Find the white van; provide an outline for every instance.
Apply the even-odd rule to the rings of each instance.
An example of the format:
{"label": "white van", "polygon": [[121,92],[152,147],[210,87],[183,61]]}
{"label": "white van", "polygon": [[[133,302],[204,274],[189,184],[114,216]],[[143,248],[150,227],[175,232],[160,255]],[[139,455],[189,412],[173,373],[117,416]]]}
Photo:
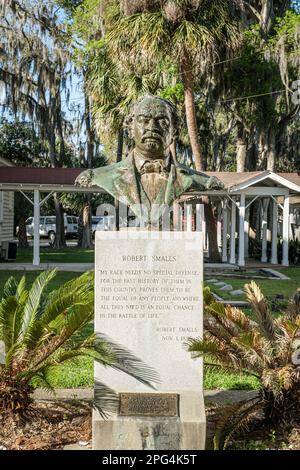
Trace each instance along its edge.
{"label": "white van", "polygon": [[102,231],[113,230],[115,225],[115,220],[114,216],[110,216],[106,215],[107,216],[92,216],[92,234],[93,240],[95,236],[95,232],[98,230]]}
{"label": "white van", "polygon": [[[48,237],[51,242],[53,242],[55,238],[56,224],[56,216],[40,216],[40,224],[39,231],[40,237]],[[78,217],[69,215],[64,215],[64,219],[65,235],[67,237],[78,237]],[[26,220],[26,228],[27,236],[33,236],[34,232],[34,221],[32,216]]]}

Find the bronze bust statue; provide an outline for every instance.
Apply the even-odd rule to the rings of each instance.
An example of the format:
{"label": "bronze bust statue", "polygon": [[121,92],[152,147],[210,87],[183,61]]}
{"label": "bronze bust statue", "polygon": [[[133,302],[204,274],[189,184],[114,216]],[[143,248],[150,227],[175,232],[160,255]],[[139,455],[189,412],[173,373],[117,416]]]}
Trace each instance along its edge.
{"label": "bronze bust statue", "polygon": [[108,166],[82,172],[77,178],[75,184],[83,186],[100,186],[121,202],[131,207],[132,211],[141,219],[147,218],[150,223],[150,215],[152,210],[151,221],[158,220],[161,216],[163,207],[169,206],[184,193],[194,190],[204,191],[210,189],[220,189],[224,186],[217,178],[208,176],[204,173],[193,170],[179,163],[172,158],[169,148],[178,130],[178,118],[174,106],[169,102],[161,98],[150,95],[143,95],[134,105],[132,111],[126,119],[125,123],[134,142],[134,147],[130,154],[122,161]]}

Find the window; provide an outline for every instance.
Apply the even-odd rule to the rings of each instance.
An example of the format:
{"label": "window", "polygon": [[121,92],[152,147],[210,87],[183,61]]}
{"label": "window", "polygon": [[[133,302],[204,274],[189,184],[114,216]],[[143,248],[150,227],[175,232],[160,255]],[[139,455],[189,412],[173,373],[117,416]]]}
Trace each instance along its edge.
{"label": "window", "polygon": [[33,221],[33,218],[31,217],[26,220],[26,225],[31,225]]}
{"label": "window", "polygon": [[73,222],[72,217],[67,217],[67,222],[68,224],[72,224]]}
{"label": "window", "polygon": [[50,225],[55,224],[55,218],[47,218],[46,217],[45,222],[46,225]]}

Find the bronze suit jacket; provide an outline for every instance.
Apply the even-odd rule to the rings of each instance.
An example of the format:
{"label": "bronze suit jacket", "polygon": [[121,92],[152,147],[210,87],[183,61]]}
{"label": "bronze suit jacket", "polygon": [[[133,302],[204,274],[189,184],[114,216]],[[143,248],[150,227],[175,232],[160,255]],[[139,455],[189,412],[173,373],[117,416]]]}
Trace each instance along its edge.
{"label": "bronze suit jacket", "polygon": [[[170,161],[167,170],[168,176],[164,181],[155,200],[151,204],[140,183],[140,177],[134,162],[133,151],[122,161],[108,166],[82,172],[76,180],[76,184],[83,186],[97,186],[101,187],[121,202],[131,207],[133,211],[139,218],[144,219],[146,213],[150,214],[152,206],[170,206],[180,195],[193,190],[204,191],[210,189],[220,189],[224,186],[217,178],[208,176],[204,173],[198,172],[176,162]],[[157,214],[152,216],[152,220],[160,217],[161,210],[158,210]]]}

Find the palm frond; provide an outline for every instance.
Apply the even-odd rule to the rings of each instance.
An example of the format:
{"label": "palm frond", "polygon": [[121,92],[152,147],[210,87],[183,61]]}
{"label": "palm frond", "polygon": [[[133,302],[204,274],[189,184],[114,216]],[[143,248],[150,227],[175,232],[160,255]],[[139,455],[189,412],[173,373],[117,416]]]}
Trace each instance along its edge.
{"label": "palm frond", "polygon": [[18,284],[16,292],[16,297],[19,299],[21,295],[25,292],[26,283],[26,279],[25,276],[22,276]]}
{"label": "palm frond", "polygon": [[97,410],[102,418],[105,419],[107,418],[109,413],[113,413],[117,412],[119,404],[119,398],[117,393],[110,388],[104,384],[96,380],[94,384],[94,400],[93,405]]}
{"label": "palm frond", "polygon": [[17,291],[17,285],[16,281],[14,277],[9,277],[7,281],[5,283],[3,289],[3,298],[12,297],[10,296],[15,296]]}
{"label": "palm frond", "polygon": [[25,338],[27,334],[30,334],[30,329],[39,312],[41,305],[41,298],[44,290],[48,284],[53,278],[56,274],[57,270],[53,269],[55,270],[42,272],[34,281],[30,290],[28,297],[24,306],[24,312],[22,328],[21,335],[22,338]]}
{"label": "palm frond", "polygon": [[0,322],[1,336],[3,343],[4,341],[6,352],[13,346],[15,334],[14,330],[15,318],[17,314],[19,304],[15,296],[5,296],[0,303]]}
{"label": "palm frond", "polygon": [[258,397],[256,397],[245,401],[229,405],[222,410],[222,414],[216,425],[215,435],[214,436],[214,450],[225,450],[229,440],[233,435],[235,433],[242,428],[246,428],[250,420],[250,415],[254,413],[261,408],[261,404]]}
{"label": "palm frond", "polygon": [[159,374],[151,367],[138,358],[130,351],[126,348],[114,342],[103,334],[97,333],[96,335],[95,348],[97,352],[99,347],[101,351],[103,347],[103,341],[107,343],[107,345],[110,350],[113,358],[109,364],[101,364],[108,365],[117,370],[124,372],[142,383],[154,389],[156,388],[154,384],[160,382]]}
{"label": "palm frond", "polygon": [[275,332],[273,320],[272,316],[269,310],[268,304],[262,293],[262,292],[258,285],[253,281],[250,283],[245,285],[245,289],[248,300],[249,300],[254,314],[262,332],[270,341],[274,340],[275,336]]}
{"label": "palm frond", "polygon": [[215,341],[198,338],[189,338],[184,344],[188,351],[192,353],[192,358],[204,357],[207,355],[215,354],[218,352],[219,348],[219,344]]}
{"label": "palm frond", "polygon": [[[50,330],[58,328],[63,325],[64,319],[67,315],[68,309],[72,306],[82,304],[89,304],[94,301],[92,296],[93,288],[93,275],[91,272],[87,272],[77,278],[71,280],[58,289],[52,292],[48,299],[41,317],[41,320],[46,329],[49,325]],[[59,317],[60,317],[56,323],[55,321]]]}

